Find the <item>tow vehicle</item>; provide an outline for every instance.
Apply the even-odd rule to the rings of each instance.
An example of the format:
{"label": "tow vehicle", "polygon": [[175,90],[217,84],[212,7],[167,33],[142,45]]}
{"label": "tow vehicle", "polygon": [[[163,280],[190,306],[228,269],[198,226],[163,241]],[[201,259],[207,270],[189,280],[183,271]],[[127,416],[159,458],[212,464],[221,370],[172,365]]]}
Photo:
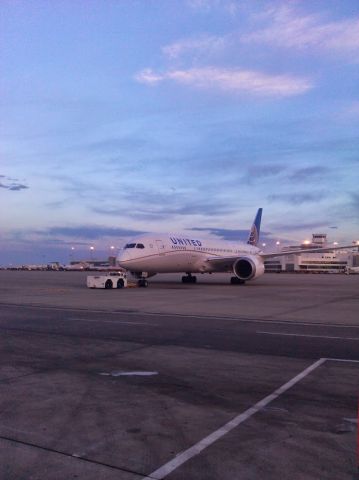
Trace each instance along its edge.
{"label": "tow vehicle", "polygon": [[95,289],[96,288],[110,289],[115,288],[119,289],[124,288],[128,286],[127,278],[127,274],[124,272],[111,272],[111,273],[100,275],[91,275],[87,276],[87,287]]}

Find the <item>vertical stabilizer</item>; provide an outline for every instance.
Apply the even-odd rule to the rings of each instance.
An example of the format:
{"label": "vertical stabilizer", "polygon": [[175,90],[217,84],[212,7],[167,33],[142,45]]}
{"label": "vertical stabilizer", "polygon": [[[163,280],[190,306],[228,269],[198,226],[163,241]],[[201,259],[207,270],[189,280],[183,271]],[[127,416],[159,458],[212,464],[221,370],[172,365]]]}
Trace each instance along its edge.
{"label": "vertical stabilizer", "polygon": [[262,212],[263,208],[259,208],[256,215],[255,219],[251,228],[247,242],[249,244],[255,246],[257,246],[259,240]]}

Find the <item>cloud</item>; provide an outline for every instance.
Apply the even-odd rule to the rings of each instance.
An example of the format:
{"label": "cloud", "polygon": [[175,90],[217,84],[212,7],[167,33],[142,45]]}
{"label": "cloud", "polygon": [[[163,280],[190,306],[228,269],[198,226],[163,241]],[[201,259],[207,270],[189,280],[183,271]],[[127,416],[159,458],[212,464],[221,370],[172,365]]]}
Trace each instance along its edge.
{"label": "cloud", "polygon": [[294,205],[301,205],[307,203],[317,202],[327,197],[327,194],[320,192],[313,193],[304,193],[282,194],[272,194],[267,197],[268,200],[274,202],[280,202],[289,204]]}
{"label": "cloud", "polygon": [[271,227],[272,229],[277,231],[294,232],[298,230],[304,230],[311,231],[315,230],[319,228],[327,228],[328,223],[326,222],[320,221],[316,222],[314,222],[316,221],[310,222],[304,223],[302,222],[293,224],[284,222],[283,223],[277,222],[279,223],[271,223]]}
{"label": "cloud", "polygon": [[191,216],[196,215],[202,216],[223,215],[236,211],[236,208],[224,201],[215,200],[211,201],[207,201],[199,200],[193,197],[192,201],[185,200],[181,195],[177,198],[172,198],[168,195],[158,195],[166,200],[163,203],[157,199],[152,201],[150,195],[147,199],[145,195],[143,201],[135,193],[134,196],[130,195],[127,198],[130,208],[121,208],[110,206],[92,207],[93,212],[105,215],[127,217],[140,220],[156,220],[167,219],[174,216]]}
{"label": "cloud", "polygon": [[248,237],[249,229],[229,229],[210,227],[195,227],[195,228],[188,229],[192,231],[207,232],[216,236],[218,236],[225,240],[240,240]]}
{"label": "cloud", "polygon": [[[142,188],[130,186],[124,186],[119,193],[119,197],[110,196],[99,204],[98,202],[93,202],[89,204],[89,209],[94,213],[108,216],[150,221],[154,220],[171,219],[179,216],[183,217],[198,216],[209,217],[215,215],[225,215],[234,211],[238,208],[238,205],[234,206],[232,202],[228,202],[228,199],[223,197],[218,190],[218,180],[212,184],[202,184],[202,189],[192,188],[187,183],[186,187],[182,187],[173,188],[170,183],[165,187],[151,188],[149,185]],[[206,195],[202,195],[205,188]]]}
{"label": "cloud", "polygon": [[350,193],[351,201],[350,203],[353,209],[354,209],[356,213],[356,215],[359,210],[359,194],[357,193]]}
{"label": "cloud", "polygon": [[205,13],[210,12],[216,9],[224,12],[229,14],[233,17],[238,11],[240,6],[237,0],[187,0],[188,5],[194,10],[201,11]]}
{"label": "cloud", "polygon": [[66,226],[52,227],[46,230],[36,232],[39,234],[52,236],[56,235],[66,237],[87,239],[90,240],[100,239],[104,237],[125,237],[134,236],[139,234],[146,233],[144,231],[140,231],[123,228],[119,228],[107,227],[95,225],[85,225],[81,226],[68,227]]}
{"label": "cloud", "polygon": [[165,81],[170,81],[195,88],[208,90],[213,89],[229,93],[245,93],[265,97],[285,97],[303,94],[313,88],[313,82],[307,78],[296,77],[288,75],[272,75],[256,71],[225,68],[207,67],[178,70],[169,70],[163,73],[156,73],[151,69],[146,69],[138,73],[135,78],[138,82],[150,85],[156,85]]}
{"label": "cloud", "polygon": [[248,177],[264,178],[278,175],[279,174],[286,170],[287,166],[280,164],[273,164],[269,165],[263,164],[257,164],[248,168]]}
{"label": "cloud", "polygon": [[162,48],[164,54],[171,59],[176,59],[183,55],[187,53],[204,53],[207,55],[210,53],[215,52],[220,50],[225,47],[226,42],[225,37],[215,36],[204,35],[196,37],[183,39],[168,45]]}
{"label": "cloud", "polygon": [[252,32],[242,35],[240,39],[242,43],[255,43],[269,45],[285,49],[292,48],[311,51],[316,50],[326,51],[330,53],[334,51],[349,54],[359,54],[359,18],[352,18],[344,20],[334,21],[324,21],[321,16],[314,14],[302,14],[288,5],[282,5],[278,7],[276,6],[270,8],[256,17],[257,21],[264,21],[267,25]]}
{"label": "cloud", "polygon": [[12,191],[17,191],[25,189],[28,189],[29,187],[25,185],[21,184],[13,184],[8,187],[7,188]]}
{"label": "cloud", "polygon": [[12,191],[18,191],[30,188],[26,185],[21,183],[16,179],[11,178],[4,175],[0,175],[0,178],[4,179],[7,183],[0,182],[0,188],[6,189]]}
{"label": "cloud", "polygon": [[331,221],[332,223],[336,219],[340,222],[339,227],[341,229],[344,222],[347,222],[347,227],[349,231],[352,230],[352,234],[356,237],[358,234],[359,217],[358,213],[359,209],[359,194],[355,191],[342,191],[343,195],[341,199],[337,203],[333,204],[330,210],[332,220]]}
{"label": "cloud", "polygon": [[288,177],[289,180],[296,182],[301,181],[316,180],[319,178],[317,177],[321,178],[326,175],[327,175],[330,170],[328,167],[322,166],[315,166],[311,167],[305,167],[297,170]]}
{"label": "cloud", "polygon": [[[233,242],[241,241],[243,242],[247,241],[249,234],[249,229],[229,229],[213,227],[205,227],[201,228],[197,227],[188,229],[190,231],[197,232],[205,232],[212,235],[222,238],[221,239]],[[273,241],[273,239],[270,232],[262,231],[260,233],[260,242],[269,242]]]}

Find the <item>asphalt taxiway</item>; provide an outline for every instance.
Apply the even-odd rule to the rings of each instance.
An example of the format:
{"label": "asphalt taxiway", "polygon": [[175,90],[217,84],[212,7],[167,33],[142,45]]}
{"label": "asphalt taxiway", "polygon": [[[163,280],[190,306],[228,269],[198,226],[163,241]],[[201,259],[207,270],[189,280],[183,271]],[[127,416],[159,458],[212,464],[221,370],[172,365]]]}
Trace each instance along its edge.
{"label": "asphalt taxiway", "polygon": [[153,277],[148,289],[131,288],[123,290],[88,290],[85,286],[86,274],[73,272],[2,272],[0,276],[0,329],[1,333],[0,400],[0,479],[51,479],[75,478],[98,479],[275,479],[353,479],[357,473],[356,439],[357,432],[359,369],[359,276],[268,274],[246,286],[227,285],[227,275],[201,276],[197,285],[180,284],[178,275]]}

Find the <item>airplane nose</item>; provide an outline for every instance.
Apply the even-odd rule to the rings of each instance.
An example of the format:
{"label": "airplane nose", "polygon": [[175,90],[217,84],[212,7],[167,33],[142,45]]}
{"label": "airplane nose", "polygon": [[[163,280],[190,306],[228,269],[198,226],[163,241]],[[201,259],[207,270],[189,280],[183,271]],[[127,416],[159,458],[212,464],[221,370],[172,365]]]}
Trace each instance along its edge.
{"label": "airplane nose", "polygon": [[126,250],[124,250],[118,255],[117,260],[119,265],[121,266],[125,266],[126,264],[130,259],[130,255],[128,251]]}

